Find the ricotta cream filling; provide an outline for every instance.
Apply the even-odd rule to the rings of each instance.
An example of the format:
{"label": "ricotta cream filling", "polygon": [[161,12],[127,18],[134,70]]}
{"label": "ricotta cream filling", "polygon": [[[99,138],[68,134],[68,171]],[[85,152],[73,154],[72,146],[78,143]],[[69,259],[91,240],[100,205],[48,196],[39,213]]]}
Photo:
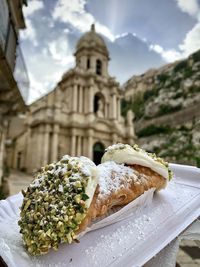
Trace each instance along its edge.
{"label": "ricotta cream filling", "polygon": [[92,175],[89,177],[87,186],[85,190],[85,193],[88,195],[89,199],[87,199],[85,203],[86,203],[86,207],[89,208],[93,198],[98,182],[97,175],[97,170],[93,169],[91,170],[92,174],[91,172]]}
{"label": "ricotta cream filling", "polygon": [[123,164],[131,165],[135,164],[150,168],[151,169],[162,176],[168,180],[169,180],[169,177],[168,168],[161,163],[155,160],[151,157],[144,151],[139,150],[139,151],[136,150],[129,145],[125,145],[119,144],[119,146],[115,145],[108,148],[106,152],[103,156],[102,159],[102,163],[108,161],[115,161],[116,163]]}
{"label": "ricotta cream filling", "polygon": [[89,208],[93,198],[98,182],[97,166],[96,168],[96,166],[90,159],[83,156],[81,156],[80,159],[84,167],[82,170],[84,174],[88,176],[89,177],[87,183],[87,185],[85,189],[85,193],[89,198],[85,201],[87,209],[88,208]]}

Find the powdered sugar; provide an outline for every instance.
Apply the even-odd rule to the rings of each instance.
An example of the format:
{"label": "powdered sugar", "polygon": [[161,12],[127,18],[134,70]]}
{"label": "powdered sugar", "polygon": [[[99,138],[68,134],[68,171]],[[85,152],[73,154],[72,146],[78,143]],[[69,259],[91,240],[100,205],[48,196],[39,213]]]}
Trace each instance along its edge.
{"label": "powdered sugar", "polygon": [[89,176],[91,175],[91,169],[92,171],[95,167],[96,169],[96,166],[89,158],[82,156],[81,155],[80,160],[82,163],[82,165],[81,170],[84,175]]}
{"label": "powdered sugar", "polygon": [[[131,221],[122,224],[111,233],[113,234],[102,234],[98,240],[98,242],[93,245],[89,246],[85,251],[88,257],[91,258],[94,265],[92,266],[108,266],[110,262],[112,262],[118,257],[122,257],[130,248],[130,243],[133,251],[138,244],[144,242],[145,238],[145,230],[149,224],[149,220],[148,216],[141,214],[141,210],[137,210],[139,211],[135,213],[135,219]],[[117,257],[113,256],[117,250]],[[102,253],[106,256],[101,258],[101,253]]]}
{"label": "powdered sugar", "polygon": [[46,176],[42,175],[38,177],[30,184],[30,187],[34,188],[35,187],[39,187],[42,182],[45,178],[45,177]]}
{"label": "powdered sugar", "polygon": [[[46,166],[41,168],[46,174],[44,173],[38,173],[34,180],[30,185],[31,188],[40,188],[43,182],[47,177],[47,175],[54,175],[55,177],[59,177],[59,175],[63,175],[72,168],[78,168],[78,172],[74,172],[70,175],[75,179],[77,179],[87,176],[92,176],[96,167],[96,166],[91,160],[87,158],[82,156],[80,157],[71,157],[68,155],[64,155],[60,161],[56,163],[52,163]],[[58,191],[63,192],[63,188],[60,184]],[[47,187],[43,186],[43,190],[40,191],[47,191]],[[48,167],[49,168],[45,171],[43,170]]]}
{"label": "powdered sugar", "polygon": [[108,161],[106,162],[101,164],[97,166],[97,167],[99,174],[99,188],[100,192],[98,198],[102,198],[114,191],[119,189],[121,187],[125,187],[127,186],[129,181],[133,179],[136,181],[137,180],[137,176],[135,175],[134,170],[121,164],[117,164],[113,161]]}

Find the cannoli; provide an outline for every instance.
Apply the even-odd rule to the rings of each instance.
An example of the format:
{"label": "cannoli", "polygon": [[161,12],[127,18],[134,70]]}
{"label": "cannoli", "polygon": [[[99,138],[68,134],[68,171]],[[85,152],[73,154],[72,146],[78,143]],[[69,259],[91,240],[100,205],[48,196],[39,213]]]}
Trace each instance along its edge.
{"label": "cannoli", "polygon": [[65,242],[70,243],[77,238],[78,231],[82,221],[87,214],[93,198],[97,185],[96,165],[90,160],[84,157],[74,157],[64,156],[59,162],[48,165],[42,168],[32,183],[28,188],[26,192],[23,191],[24,198],[21,210],[19,224],[22,236],[25,246],[30,254],[35,255],[46,254],[50,248],[57,250],[60,243]]}
{"label": "cannoli", "polygon": [[107,148],[102,160],[102,164],[98,165],[97,167],[99,178],[98,186],[90,209],[90,213],[85,217],[83,224],[87,225],[98,217],[104,216],[110,209],[116,206],[124,206],[138,197],[148,190],[153,188],[157,191],[166,187],[167,183],[172,177],[172,173],[169,168],[168,163],[154,154],[145,152],[136,145],[132,146],[125,144],[116,144]]}
{"label": "cannoli", "polygon": [[92,161],[85,157],[76,157],[64,156],[59,162],[50,164],[43,167],[27,190],[22,192],[24,196],[23,204],[22,204],[19,223],[21,233],[26,247],[30,254],[35,255],[46,254],[50,248],[57,250],[60,243],[71,243],[76,240],[86,228],[97,218],[106,215],[109,210],[116,206],[124,206],[151,188],[159,190],[165,187],[172,175],[167,163],[152,154],[147,153],[136,146],[132,147],[128,145],[118,144],[108,148],[102,159],[102,164],[96,166]]}
{"label": "cannoli", "polygon": [[160,158],[156,157],[156,155],[145,151],[141,149],[136,145],[132,146],[125,144],[116,144],[107,148],[105,153],[102,158],[102,164],[98,165],[99,177],[99,191],[96,203],[96,210],[98,210],[97,216],[101,216],[114,206],[122,206],[137,198],[150,188],[155,188],[156,191],[160,190],[166,187],[167,183],[172,177],[172,173],[167,162]]}

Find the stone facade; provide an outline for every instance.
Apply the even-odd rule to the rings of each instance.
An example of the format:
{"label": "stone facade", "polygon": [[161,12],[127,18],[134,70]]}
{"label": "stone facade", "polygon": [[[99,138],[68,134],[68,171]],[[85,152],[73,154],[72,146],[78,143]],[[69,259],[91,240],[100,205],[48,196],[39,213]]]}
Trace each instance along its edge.
{"label": "stone facade", "polygon": [[108,69],[109,53],[103,39],[95,31],[94,25],[92,25],[91,30],[81,37],[76,46],[76,51],[74,55],[76,59],[76,66],[65,73],[55,89],[47,95],[30,105],[26,121],[27,126],[27,130],[15,140],[14,155],[14,159],[10,160],[10,166],[21,169],[22,168],[30,172],[34,171],[46,164],[58,160],[62,155],[67,154],[74,156],[84,155],[99,163],[103,152],[106,147],[117,142],[124,142],[132,144],[134,142],[133,119],[131,110],[126,120],[121,116],[121,99],[123,96],[123,92],[114,78],[109,76]]}

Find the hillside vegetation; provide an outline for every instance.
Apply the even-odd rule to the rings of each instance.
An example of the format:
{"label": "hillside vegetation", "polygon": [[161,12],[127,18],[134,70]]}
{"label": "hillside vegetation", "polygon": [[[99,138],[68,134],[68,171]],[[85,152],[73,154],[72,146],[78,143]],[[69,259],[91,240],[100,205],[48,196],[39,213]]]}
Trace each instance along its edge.
{"label": "hillside vegetation", "polygon": [[154,76],[152,83],[151,90],[147,90],[142,94],[136,94],[133,101],[129,102],[124,100],[122,104],[122,110],[124,116],[130,107],[135,114],[135,127],[136,133],[142,146],[146,149],[154,152],[170,161],[181,163],[196,165],[200,167],[200,83],[200,50],[185,59],[173,64],[165,70],[165,67],[159,74]]}

